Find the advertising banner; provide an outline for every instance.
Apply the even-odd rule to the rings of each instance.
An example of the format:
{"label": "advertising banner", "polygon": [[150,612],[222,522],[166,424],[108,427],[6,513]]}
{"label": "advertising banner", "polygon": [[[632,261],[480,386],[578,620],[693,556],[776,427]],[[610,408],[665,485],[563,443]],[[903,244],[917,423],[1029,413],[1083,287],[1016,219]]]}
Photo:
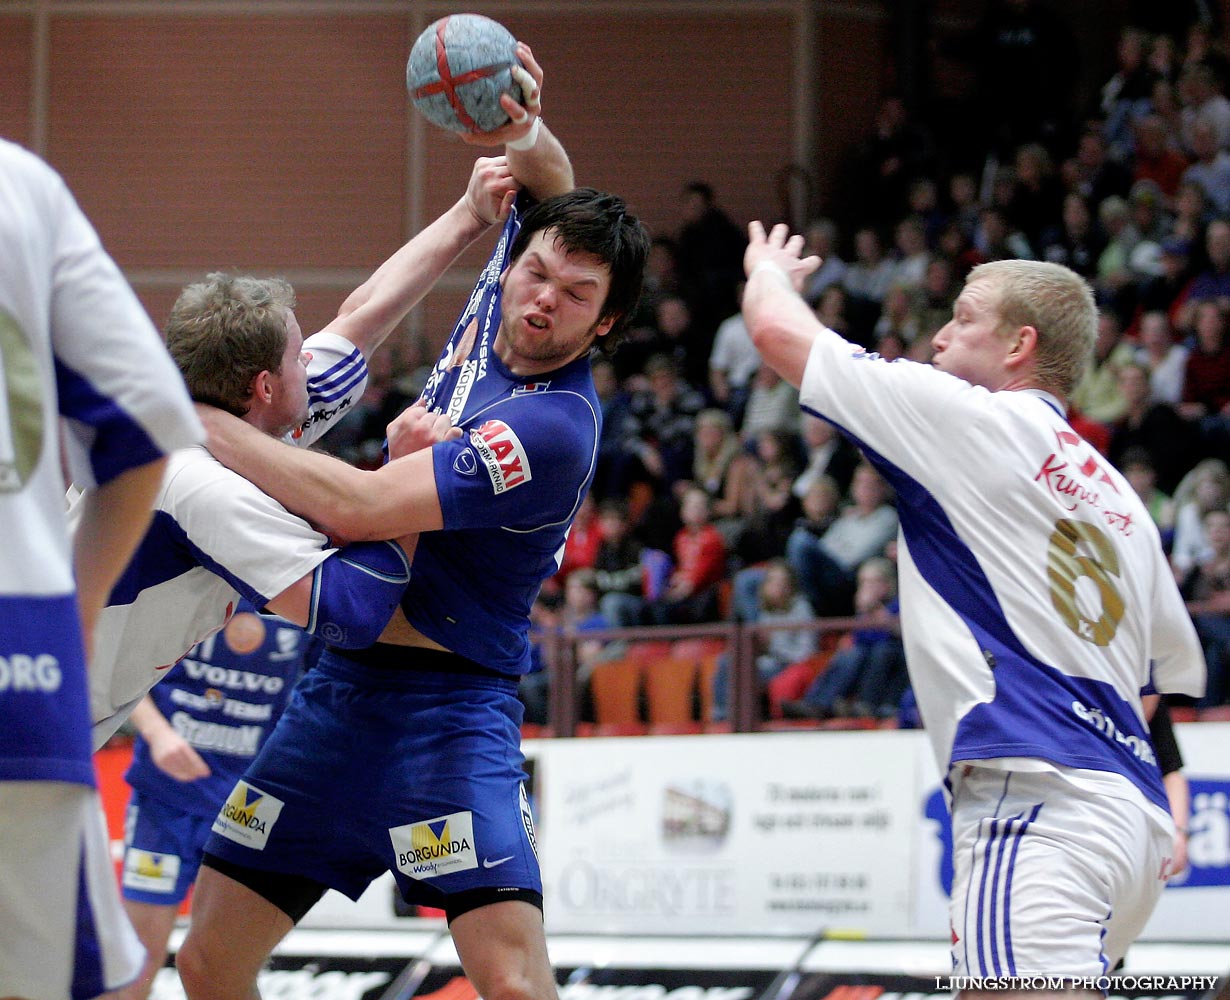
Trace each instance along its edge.
{"label": "advertising banner", "polygon": [[549,931],[575,933],[793,934],[878,928],[895,935],[909,932],[914,817],[909,807],[919,783],[915,734],[889,732],[812,734],[580,740],[538,743],[537,815]]}

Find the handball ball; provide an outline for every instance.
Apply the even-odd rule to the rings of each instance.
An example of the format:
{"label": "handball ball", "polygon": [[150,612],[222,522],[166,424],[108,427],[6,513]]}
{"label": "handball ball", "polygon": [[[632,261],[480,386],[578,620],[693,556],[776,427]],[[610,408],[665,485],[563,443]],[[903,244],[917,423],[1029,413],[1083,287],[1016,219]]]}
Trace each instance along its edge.
{"label": "handball ball", "polygon": [[460,133],[489,132],[505,124],[510,120],[499,101],[500,94],[507,93],[519,104],[522,100],[521,88],[512,77],[511,68],[517,63],[515,38],[503,25],[482,15],[467,13],[448,16],[436,21],[422,32],[412,47],[407,66],[407,85],[413,102],[429,121],[443,128]]}

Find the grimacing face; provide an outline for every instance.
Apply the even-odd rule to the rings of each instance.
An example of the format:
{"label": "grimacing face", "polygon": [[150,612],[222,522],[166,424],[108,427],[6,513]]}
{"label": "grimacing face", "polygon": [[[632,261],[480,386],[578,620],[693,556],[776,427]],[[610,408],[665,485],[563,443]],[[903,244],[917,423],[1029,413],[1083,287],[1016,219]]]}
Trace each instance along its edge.
{"label": "grimacing face", "polygon": [[599,319],[609,291],[611,276],[607,264],[587,254],[567,252],[555,242],[552,231],[535,232],[521,257],[501,275],[503,316],[496,346],[501,358],[516,374],[525,375],[549,371],[564,365],[589,349],[596,337],[604,336],[612,328],[613,319]]}

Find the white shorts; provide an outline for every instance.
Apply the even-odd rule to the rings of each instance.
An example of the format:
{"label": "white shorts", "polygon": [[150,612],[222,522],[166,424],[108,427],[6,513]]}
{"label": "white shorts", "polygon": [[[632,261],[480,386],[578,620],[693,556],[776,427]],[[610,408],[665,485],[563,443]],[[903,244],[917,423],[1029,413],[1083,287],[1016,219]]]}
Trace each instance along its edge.
{"label": "white shorts", "polygon": [[[1164,814],[1132,799],[1130,785],[1126,797],[1090,793],[1088,784],[1058,770],[1014,771],[959,765],[954,769],[953,831],[954,875],[951,908],[953,974],[980,977],[1033,976],[1101,976],[1113,969],[1147,922],[1164,887],[1163,865],[1171,852],[1172,835]],[[1107,775],[1107,786],[1118,793],[1117,778]]]}
{"label": "white shorts", "polygon": [[85,1000],[133,981],[139,972],[145,953],[122,908],[98,792],[88,786],[61,781],[0,782],[0,945],[0,996],[42,1000]]}

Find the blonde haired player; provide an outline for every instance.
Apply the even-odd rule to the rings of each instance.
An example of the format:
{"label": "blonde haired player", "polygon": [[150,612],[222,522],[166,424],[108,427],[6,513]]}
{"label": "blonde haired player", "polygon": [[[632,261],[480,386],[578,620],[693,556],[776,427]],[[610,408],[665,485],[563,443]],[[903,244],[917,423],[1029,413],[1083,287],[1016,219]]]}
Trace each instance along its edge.
{"label": "blonde haired player", "polygon": [[901,521],[899,550],[902,629],[913,686],[952,804],[955,872],[951,911],[954,975],[978,977],[1066,976],[1075,990],[1096,989],[1093,979],[1112,969],[1153,911],[1168,869],[1173,827],[1145,719],[1142,691],[1201,693],[1204,670],[1200,646],[1167,568],[1156,529],[1131,488],[1066,422],[1064,400],[1088,364],[1097,315],[1089,288],[1073,271],[1048,263],[1002,260],[971,271],[950,320],[933,338],[934,365],[885,361],[848,343],[819,322],[797,293],[818,259],[800,257],[803,239],[753,222],[745,262],[749,277],[742,310],[763,358],[801,391],[801,405],[851,435],[897,491]]}

